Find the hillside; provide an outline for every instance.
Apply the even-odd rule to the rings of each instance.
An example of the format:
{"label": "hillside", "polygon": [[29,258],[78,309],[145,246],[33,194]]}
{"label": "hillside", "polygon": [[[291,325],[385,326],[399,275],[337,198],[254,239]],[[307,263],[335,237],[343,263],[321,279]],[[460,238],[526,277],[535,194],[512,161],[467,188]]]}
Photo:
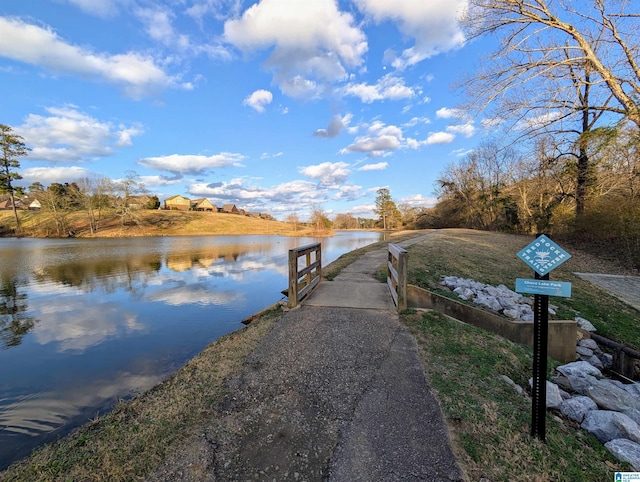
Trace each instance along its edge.
{"label": "hillside", "polygon": [[[121,217],[112,212],[101,215],[96,234],[91,233],[86,213],[77,212],[69,213],[65,218],[66,227],[60,231],[62,237],[67,237],[70,233],[76,237],[124,237],[147,236],[200,235],[242,234],[272,234],[292,236],[309,235],[324,235],[328,233],[315,233],[312,229],[301,225],[295,226],[289,223],[251,218],[239,215],[222,213],[169,211],[159,210],[137,210],[123,223]],[[59,237],[55,219],[50,212],[19,211],[23,237]],[[0,237],[13,236],[15,225],[12,211],[0,211]]]}

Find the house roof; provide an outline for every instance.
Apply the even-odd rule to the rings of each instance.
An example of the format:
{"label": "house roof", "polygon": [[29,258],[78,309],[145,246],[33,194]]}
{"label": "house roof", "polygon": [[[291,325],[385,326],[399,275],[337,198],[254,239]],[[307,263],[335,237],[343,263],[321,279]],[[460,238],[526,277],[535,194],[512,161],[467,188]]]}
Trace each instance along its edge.
{"label": "house roof", "polygon": [[173,200],[179,198],[180,198],[184,199],[189,200],[189,199],[183,196],[179,195],[174,195],[165,199],[165,203],[167,201]]}

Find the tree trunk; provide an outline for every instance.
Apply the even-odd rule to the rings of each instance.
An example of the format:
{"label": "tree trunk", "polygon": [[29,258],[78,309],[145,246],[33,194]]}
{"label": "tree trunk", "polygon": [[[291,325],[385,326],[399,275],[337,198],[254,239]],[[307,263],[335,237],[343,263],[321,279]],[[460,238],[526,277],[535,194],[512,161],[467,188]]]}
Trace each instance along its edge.
{"label": "tree trunk", "polygon": [[10,197],[12,205],[13,212],[16,224],[16,234],[20,234],[21,229],[19,219],[15,202],[15,199],[13,191],[10,191]]}

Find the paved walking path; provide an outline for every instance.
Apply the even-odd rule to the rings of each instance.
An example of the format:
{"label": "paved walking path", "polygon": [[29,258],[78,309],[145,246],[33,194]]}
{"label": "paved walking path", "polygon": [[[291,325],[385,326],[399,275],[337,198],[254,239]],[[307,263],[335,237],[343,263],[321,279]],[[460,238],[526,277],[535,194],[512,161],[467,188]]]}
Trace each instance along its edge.
{"label": "paved walking path", "polygon": [[586,280],[599,287],[637,309],[640,310],[640,277],[636,276],[629,276],[589,273],[574,273],[579,277]]}
{"label": "paved walking path", "polygon": [[224,435],[216,434],[216,439],[223,442],[216,449],[215,480],[313,480],[378,482],[404,480],[445,481],[464,480],[451,449],[448,433],[440,408],[424,376],[415,341],[400,322],[386,285],[373,279],[372,275],[388,258],[384,248],[366,254],[344,270],[332,281],[323,282],[302,306],[287,313],[250,356],[243,371],[229,382],[229,395],[222,422]]}

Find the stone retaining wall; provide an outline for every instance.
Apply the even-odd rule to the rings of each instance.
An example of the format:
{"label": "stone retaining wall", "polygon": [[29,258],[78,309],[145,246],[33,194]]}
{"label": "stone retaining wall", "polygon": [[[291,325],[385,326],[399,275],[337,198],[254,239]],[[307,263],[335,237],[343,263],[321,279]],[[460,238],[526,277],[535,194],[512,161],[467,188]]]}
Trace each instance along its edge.
{"label": "stone retaining wall", "polygon": [[[407,285],[407,292],[408,308],[418,308],[433,309],[459,320],[497,334],[514,342],[524,344],[533,347],[533,321],[511,320],[445,297],[413,285]],[[577,325],[575,320],[549,320],[548,356],[562,363],[572,362],[576,360]]]}

